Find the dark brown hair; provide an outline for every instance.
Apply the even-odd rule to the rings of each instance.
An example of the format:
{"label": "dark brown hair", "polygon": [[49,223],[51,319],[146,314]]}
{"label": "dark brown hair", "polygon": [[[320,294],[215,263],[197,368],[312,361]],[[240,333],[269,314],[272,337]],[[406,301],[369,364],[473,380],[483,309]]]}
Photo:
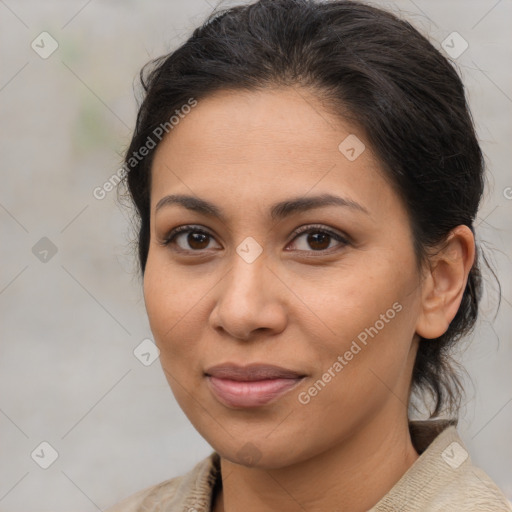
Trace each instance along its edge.
{"label": "dark brown hair", "polygon": [[[150,188],[153,151],[136,163],[133,156],[175,112],[192,98],[198,101],[220,89],[253,90],[279,86],[298,86],[310,89],[339,115],[358,124],[379,159],[388,179],[408,208],[418,265],[427,261],[430,251],[444,241],[451,230],[459,225],[473,226],[484,188],[484,163],[461,80],[453,65],[429,41],[407,22],[386,11],[354,1],[340,0],[325,2],[310,0],[261,0],[254,3],[228,8],[212,14],[179,48],[147,64],[139,74],[145,94],[138,113],[134,134],[125,157],[126,179],[129,195],[137,211],[137,240],[140,269],[144,275],[150,236]],[[478,264],[480,250],[477,246],[477,257],[471,270],[458,312],[443,335],[431,340],[421,339],[413,372],[412,390],[429,394],[433,401],[432,418],[445,409],[457,413],[460,403],[462,387],[448,353],[459,339],[471,331],[476,321],[481,290],[481,277]]]}

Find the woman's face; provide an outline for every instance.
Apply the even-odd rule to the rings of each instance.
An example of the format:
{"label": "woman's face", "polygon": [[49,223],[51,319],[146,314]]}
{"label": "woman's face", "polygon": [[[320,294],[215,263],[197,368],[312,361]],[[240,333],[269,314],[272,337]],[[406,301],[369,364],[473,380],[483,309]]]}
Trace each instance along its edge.
{"label": "woman's face", "polygon": [[[144,279],[145,304],[165,374],[177,401],[196,429],[220,455],[234,462],[262,467],[282,467],[307,459],[342,444],[371,423],[386,429],[399,417],[406,421],[409,386],[416,348],[415,332],[420,310],[420,290],[408,216],[399,198],[384,178],[362,132],[327,113],[317,99],[302,89],[278,89],[264,92],[237,92],[223,91],[198,102],[158,146],[153,163],[151,193],[151,239]],[[244,367],[255,363],[279,366],[297,374],[255,384],[206,375],[211,367],[228,363]],[[183,195],[213,205],[210,209],[200,208],[190,200],[185,207],[167,196]],[[164,242],[176,227],[190,225],[190,231],[179,233],[165,246]],[[309,208],[325,195],[335,196],[336,201]]]}

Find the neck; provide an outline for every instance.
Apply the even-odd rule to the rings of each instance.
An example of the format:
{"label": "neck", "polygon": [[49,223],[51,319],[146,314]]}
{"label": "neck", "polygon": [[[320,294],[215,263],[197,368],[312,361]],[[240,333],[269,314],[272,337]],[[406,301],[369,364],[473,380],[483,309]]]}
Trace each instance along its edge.
{"label": "neck", "polygon": [[218,493],[213,512],[229,512],[237,510],[248,512],[272,512],[278,510],[296,511],[313,510],[335,510],[346,512],[363,512],[374,506],[393,486],[417,459],[418,455],[412,443],[406,417],[401,423],[373,422],[360,428],[337,445],[311,458],[288,467],[271,469],[249,468],[231,462],[221,457],[222,490]]}

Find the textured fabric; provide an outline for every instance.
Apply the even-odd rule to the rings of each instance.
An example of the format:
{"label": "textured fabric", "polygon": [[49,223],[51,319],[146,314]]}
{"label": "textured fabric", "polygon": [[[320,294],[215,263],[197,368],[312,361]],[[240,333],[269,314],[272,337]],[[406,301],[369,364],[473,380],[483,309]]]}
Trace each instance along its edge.
{"label": "textured fabric", "polygon": [[[454,425],[445,421],[410,421],[410,430],[413,443],[420,456],[396,484],[369,512],[511,512],[512,507],[503,494],[486,473],[474,466]],[[215,489],[220,485],[220,458],[216,452],[212,452],[209,456],[198,463],[185,475],[173,478],[134,494],[105,512],[210,512]]]}

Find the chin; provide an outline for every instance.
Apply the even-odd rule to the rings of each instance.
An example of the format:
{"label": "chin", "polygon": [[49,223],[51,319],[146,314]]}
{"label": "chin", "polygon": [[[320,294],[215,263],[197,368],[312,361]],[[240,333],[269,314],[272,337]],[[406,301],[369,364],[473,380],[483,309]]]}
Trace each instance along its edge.
{"label": "chin", "polygon": [[221,445],[210,443],[214,450],[224,459],[232,463],[251,468],[256,468],[269,470],[287,467],[307,459],[308,455],[304,452],[292,451],[297,449],[297,443],[292,443],[288,445],[281,440],[277,440],[272,443],[263,436],[260,441],[256,440],[250,440],[237,442],[234,438],[227,441],[226,444]]}

